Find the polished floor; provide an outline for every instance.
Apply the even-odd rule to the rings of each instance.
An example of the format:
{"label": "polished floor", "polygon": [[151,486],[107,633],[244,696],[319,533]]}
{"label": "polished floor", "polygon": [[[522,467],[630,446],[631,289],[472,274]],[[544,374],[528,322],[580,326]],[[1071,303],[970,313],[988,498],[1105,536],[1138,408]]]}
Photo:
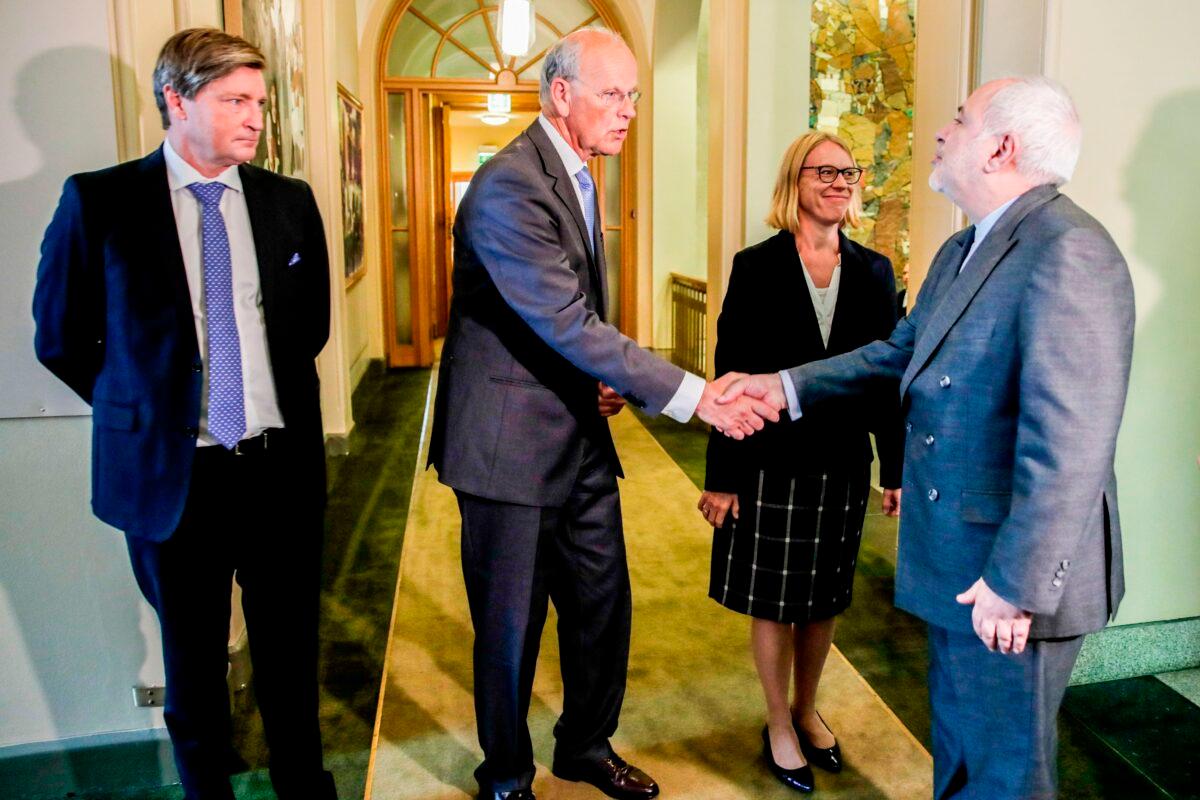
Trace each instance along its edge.
{"label": "polished floor", "polygon": [[[370,374],[354,397],[358,425],[350,443],[351,455],[330,460],[331,500],[323,593],[322,718],[327,758],[343,798],[364,797],[401,552],[405,539],[430,372],[415,370]],[[1060,771],[1063,798],[1200,798],[1200,706],[1200,670],[1070,688],[1061,717]],[[927,745],[929,724],[924,685],[925,653],[921,624],[891,606],[895,522],[875,514],[869,517],[855,588],[855,603],[840,621],[836,644],[845,661],[836,670],[837,686],[853,686],[853,673],[864,679],[863,694],[874,694],[916,738]],[[146,743],[0,759],[0,799],[41,800],[70,797],[91,800],[176,800],[182,796],[162,744]],[[235,697],[239,762],[234,786],[240,799],[273,797],[265,771],[266,756],[251,693]],[[697,428],[638,417],[692,484],[702,483],[705,434]],[[470,790],[470,775],[459,768],[478,756],[467,722],[466,730],[456,729],[454,750],[428,756],[450,764],[461,795]],[[736,753],[753,760],[753,729],[749,724],[732,727],[720,742],[723,758]],[[879,797],[881,781],[855,779],[825,796]],[[415,717],[407,723],[413,730],[428,730],[431,718]],[[754,682],[736,688],[753,703]],[[540,797],[575,797],[566,789]],[[449,631],[459,638],[470,634],[460,626]],[[449,668],[462,681],[461,664]],[[626,470],[638,469],[626,455]],[[577,797],[600,796],[584,789]]]}

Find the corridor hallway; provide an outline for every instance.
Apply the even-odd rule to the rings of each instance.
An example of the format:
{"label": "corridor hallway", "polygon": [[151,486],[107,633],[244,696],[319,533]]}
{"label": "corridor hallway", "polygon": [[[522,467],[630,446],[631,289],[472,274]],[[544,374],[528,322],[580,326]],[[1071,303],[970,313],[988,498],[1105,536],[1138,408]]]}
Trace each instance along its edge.
{"label": "corridor hallway", "polygon": [[[656,777],[665,797],[731,800],[793,796],[767,773],[758,759],[763,704],[747,646],[748,622],[706,598],[711,530],[695,511],[696,487],[631,411],[612,418],[613,435],[629,477],[620,484],[634,603],[628,690],[614,746],[621,755]],[[459,517],[453,492],[437,482],[434,471],[420,471],[428,441],[427,423],[411,500],[367,792],[375,800],[453,800],[475,796],[473,772],[479,758],[472,701],[471,630],[459,563]],[[826,798],[926,798],[931,794],[932,768],[928,753],[835,648],[827,665],[818,705],[840,740],[849,767],[840,775],[818,774],[818,791]],[[570,799],[599,797],[592,787],[560,781],[549,774],[553,727],[562,699],[553,613],[545,628],[529,719],[539,771],[534,787],[540,797]]]}

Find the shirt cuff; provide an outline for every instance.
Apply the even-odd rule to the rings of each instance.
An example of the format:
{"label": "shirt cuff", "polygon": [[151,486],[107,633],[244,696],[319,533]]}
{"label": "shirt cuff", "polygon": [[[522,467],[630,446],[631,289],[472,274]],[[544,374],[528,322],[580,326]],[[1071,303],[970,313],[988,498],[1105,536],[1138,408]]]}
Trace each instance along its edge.
{"label": "shirt cuff", "polygon": [[791,420],[794,421],[802,417],[801,411],[793,382],[786,370],[782,370],[777,374],[780,376],[788,407],[788,412]]}
{"label": "shirt cuff", "polygon": [[706,386],[706,381],[702,378],[691,373],[685,373],[684,378],[669,402],[663,409],[662,414],[680,423],[685,423],[690,420],[699,404]]}

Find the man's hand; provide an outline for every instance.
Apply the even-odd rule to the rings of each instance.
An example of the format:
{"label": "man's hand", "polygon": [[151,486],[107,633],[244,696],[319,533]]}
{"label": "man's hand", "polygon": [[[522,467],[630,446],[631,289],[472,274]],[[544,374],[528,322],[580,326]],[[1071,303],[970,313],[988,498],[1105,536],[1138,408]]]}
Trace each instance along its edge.
{"label": "man's hand", "polygon": [[610,417],[619,413],[625,406],[626,402],[622,396],[614,389],[599,381],[598,386],[599,395],[598,398],[600,417]]}
{"label": "man's hand", "polygon": [[975,632],[990,651],[1018,654],[1024,651],[1031,625],[1032,613],[1021,609],[1005,600],[990,589],[981,577],[968,589],[956,597],[957,603],[973,605],[972,620]]}
{"label": "man's hand", "polygon": [[901,500],[902,490],[898,488],[894,489],[885,489],[883,490],[882,503],[882,513],[887,516],[892,517],[896,517],[900,516],[901,510]]}
{"label": "man's hand", "polygon": [[765,421],[778,422],[780,405],[760,399],[748,394],[743,397],[740,391],[724,402],[718,404],[718,398],[737,380],[749,377],[740,373],[729,373],[707,384],[695,413],[704,421],[712,425],[726,435],[739,440],[763,428]]}
{"label": "man's hand", "polygon": [[699,499],[697,507],[701,512],[707,522],[715,528],[723,526],[727,514],[731,511],[735,520],[739,518],[739,507],[737,495],[732,493],[704,491]]}
{"label": "man's hand", "polygon": [[787,407],[787,402],[782,383],[781,377],[775,373],[752,375],[739,375],[737,379],[727,385],[724,392],[717,400],[717,404],[724,404],[731,403],[743,396],[760,400],[777,409],[784,411]]}

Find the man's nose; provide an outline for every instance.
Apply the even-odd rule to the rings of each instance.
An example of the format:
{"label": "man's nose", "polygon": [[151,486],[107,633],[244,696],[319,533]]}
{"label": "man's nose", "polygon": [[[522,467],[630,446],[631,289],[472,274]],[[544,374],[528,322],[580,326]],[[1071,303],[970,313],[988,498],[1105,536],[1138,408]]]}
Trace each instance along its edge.
{"label": "man's nose", "polygon": [[264,111],[261,105],[256,103],[252,105],[252,109],[246,122],[246,126],[257,132],[261,132],[263,128]]}

